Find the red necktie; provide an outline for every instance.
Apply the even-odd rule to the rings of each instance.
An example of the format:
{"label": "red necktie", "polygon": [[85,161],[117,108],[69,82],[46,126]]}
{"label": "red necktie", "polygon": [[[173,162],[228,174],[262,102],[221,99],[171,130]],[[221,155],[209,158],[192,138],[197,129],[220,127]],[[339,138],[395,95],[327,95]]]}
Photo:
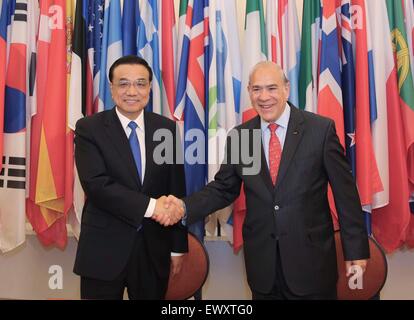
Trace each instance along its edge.
{"label": "red necktie", "polygon": [[282,151],[280,142],[276,134],[276,129],[278,128],[278,124],[273,123],[268,126],[271,133],[269,144],[269,169],[273,185],[275,185],[279,168],[279,167]]}

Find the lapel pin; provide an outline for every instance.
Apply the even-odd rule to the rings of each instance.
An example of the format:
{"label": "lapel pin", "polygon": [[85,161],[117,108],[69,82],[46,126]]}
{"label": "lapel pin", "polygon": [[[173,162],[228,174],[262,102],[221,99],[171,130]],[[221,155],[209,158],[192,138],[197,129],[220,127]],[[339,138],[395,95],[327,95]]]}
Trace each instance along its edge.
{"label": "lapel pin", "polygon": [[298,135],[300,133],[298,131],[294,131],[293,134],[294,135]]}

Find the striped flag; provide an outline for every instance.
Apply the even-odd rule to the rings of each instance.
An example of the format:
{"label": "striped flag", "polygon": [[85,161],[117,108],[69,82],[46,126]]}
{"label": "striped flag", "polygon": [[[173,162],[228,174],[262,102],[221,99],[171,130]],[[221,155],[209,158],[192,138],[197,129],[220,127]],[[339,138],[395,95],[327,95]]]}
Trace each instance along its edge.
{"label": "striped flag", "polygon": [[[224,151],[227,132],[236,125],[238,124],[239,114],[238,116],[241,84],[241,67],[240,46],[237,29],[238,27],[236,19],[233,18],[237,16],[235,1],[225,1],[211,0],[209,4],[209,29],[210,33],[209,46],[209,80],[208,105],[208,181],[212,181],[224,157]],[[231,207],[227,207],[209,216],[209,220],[206,225],[206,229],[210,234],[214,234],[217,226],[217,221],[219,221],[221,227],[225,228],[225,233],[232,243],[232,236],[233,230],[227,223],[229,217],[231,212]]]}
{"label": "striped flag", "polygon": [[[27,57],[28,23],[28,0],[13,0],[8,3],[3,1],[1,18],[2,30],[1,37],[6,43],[10,43],[8,58],[4,55],[2,58],[7,64],[5,83],[4,106],[4,133],[3,137],[4,147],[0,180],[0,201],[2,205],[0,209],[0,250],[4,253],[15,248],[25,241],[25,200],[26,174],[25,170],[26,160],[26,101],[29,65]],[[9,38],[3,32],[8,30]]]}
{"label": "striped flag", "polygon": [[179,120],[182,120],[187,86],[188,61],[190,40],[190,32],[192,24],[193,12],[193,0],[180,0],[178,30],[178,44],[177,59],[176,66],[177,64],[176,83],[176,99],[174,107],[174,117]]}
{"label": "striped flag", "polygon": [[[184,120],[184,141],[186,186],[187,194],[191,194],[201,189],[206,184],[206,151],[203,144],[195,143],[197,138],[199,142],[206,141],[205,133],[206,115],[206,87],[208,79],[206,69],[208,46],[208,27],[209,23],[208,18],[208,1],[188,1],[187,15],[192,15],[191,28],[189,32],[188,59],[187,75],[183,114]],[[204,223],[197,223],[189,227],[199,239],[203,239],[204,235]],[[180,77],[185,75],[180,74]]]}
{"label": "striped flag", "polygon": [[356,121],[355,132],[356,154],[356,179],[362,206],[370,206],[373,201],[373,195],[383,190],[382,183],[379,174],[374,153],[372,141],[371,130],[370,103],[370,81],[368,53],[367,23],[365,5],[365,0],[353,0],[353,4],[358,6],[361,11],[358,23],[358,27],[354,27],[355,33],[355,59],[356,79],[355,83],[356,87]]}
{"label": "striped flag", "polygon": [[105,0],[103,25],[102,46],[100,65],[99,99],[98,111],[113,109],[114,103],[111,96],[109,80],[109,70],[111,66],[116,60],[122,56],[122,41],[121,18],[120,0]]}
{"label": "striped flag", "polygon": [[72,38],[73,39],[72,46],[70,78],[70,84],[68,108],[68,118],[69,127],[73,130],[75,130],[75,126],[77,121],[84,116],[84,111],[86,104],[86,91],[87,55],[86,38],[87,26],[89,25],[88,14],[89,0],[77,0],[76,3],[74,28]]}
{"label": "striped flag", "polygon": [[250,109],[252,109],[247,89],[249,79],[249,75],[254,65],[261,61],[265,61],[267,58],[267,41],[264,17],[263,5],[262,0],[247,0],[246,5],[245,23],[242,62],[242,77],[240,110],[242,114]]}
{"label": "striped flag", "polygon": [[[186,183],[186,191],[188,195],[198,191],[205,185],[207,173],[206,159],[207,161],[205,144],[206,140],[206,111],[207,99],[206,92],[208,89],[208,57],[209,21],[208,12],[209,0],[188,0],[183,0],[180,4],[179,38],[183,42],[179,44],[179,67],[177,83],[177,92],[174,116],[179,120],[184,120],[184,163]],[[204,229],[204,222],[202,221],[189,226],[189,230],[193,232],[199,240],[203,241],[205,232]],[[201,298],[201,290],[195,295],[197,300]],[[187,9],[184,14],[185,7]]]}
{"label": "striped flag", "polygon": [[266,14],[266,26],[268,42],[268,59],[276,63],[282,67],[290,82],[290,94],[289,99],[295,106],[299,105],[298,87],[300,60],[300,36],[296,5],[295,0],[268,0]]}
{"label": "striped flag", "polygon": [[341,69],[340,52],[336,11],[338,4],[334,1],[322,0],[323,5],[322,10],[323,15],[322,20],[322,26],[320,56],[319,85],[318,96],[318,113],[322,115],[330,118],[335,121],[336,131],[342,145],[344,146],[344,133],[343,106],[341,83]]}
{"label": "striped flag", "polygon": [[[7,28],[11,21],[11,13],[9,10],[8,1],[2,1],[0,21],[0,158],[3,159],[3,141],[4,119],[4,105],[5,83],[6,79],[7,59]],[[3,165],[3,161],[0,161],[0,171]]]}
{"label": "striped flag", "polygon": [[321,11],[320,0],[304,0],[303,5],[303,11],[302,30],[300,66],[299,83],[299,107],[310,112],[317,113],[318,82],[319,72],[319,58],[321,30],[320,31],[321,17]]}
{"label": "striped flag", "polygon": [[163,114],[163,108],[161,92],[162,80],[161,75],[160,54],[160,46],[158,12],[159,12],[157,0],[145,0],[141,2],[139,23],[137,39],[138,51],[138,55],[146,60],[152,69],[153,73],[152,88],[149,102],[146,110],[152,111],[158,114]]}
{"label": "striped flag", "polygon": [[[377,21],[371,21],[377,19],[369,14],[371,3],[370,1],[365,1],[367,26],[368,51],[370,82],[370,96],[374,95],[376,99],[371,99],[370,105],[371,109],[370,116],[371,120],[372,142],[381,182],[384,190],[374,194],[372,200],[372,209],[383,207],[389,203],[389,156],[388,143],[383,143],[388,140],[388,124],[386,88],[387,79],[392,70],[384,68],[384,63],[387,59],[387,53],[385,52],[383,35],[378,33],[376,27]],[[375,108],[376,112],[371,111]],[[372,118],[375,114],[375,119]]]}
{"label": "striped flag", "polygon": [[124,56],[129,55],[137,55],[137,34],[139,22],[139,18],[140,14],[137,0],[124,0],[123,4],[122,25],[122,38],[123,54]]}
{"label": "striped flag", "polygon": [[100,69],[101,65],[103,34],[104,4],[105,0],[96,0],[92,1],[89,1],[88,18],[89,23],[87,27],[87,34],[86,38],[87,44],[87,57],[88,55],[86,74],[86,105],[84,110],[83,108],[83,115],[90,115],[99,111],[99,93],[101,73]]}
{"label": "striped flag", "polygon": [[[387,0],[387,7],[393,43],[393,47],[396,52],[398,70],[398,84],[400,99],[401,116],[403,124],[407,166],[408,172],[408,182],[411,194],[414,192],[414,111],[414,87],[410,64],[410,55],[408,51],[407,34],[404,23],[404,15],[402,2],[398,1],[391,1]],[[406,243],[410,246],[414,246],[414,215],[412,215],[410,224],[406,233]],[[402,180],[407,182],[407,179]]]}
{"label": "striped flag", "polygon": [[161,56],[162,92],[162,97],[163,115],[171,119],[176,119],[172,116],[174,115],[176,96],[176,88],[175,84],[176,78],[176,62],[177,50],[176,46],[177,40],[177,36],[175,22],[174,0],[165,0],[160,2],[161,12],[160,30],[161,48],[162,58]]}
{"label": "striped flag", "polygon": [[346,156],[352,170],[354,177],[356,172],[355,141],[355,69],[353,51],[353,28],[351,18],[351,5],[350,0],[342,0],[341,5],[341,29],[342,51],[342,72],[341,76],[343,96],[344,114],[345,143],[346,151]]}
{"label": "striped flag", "polygon": [[67,239],[66,230],[66,215],[71,205],[71,199],[65,198],[66,176],[65,170],[67,129],[66,116],[66,72],[67,68],[66,61],[66,3],[62,0],[41,0],[40,5],[41,18],[40,16],[38,47],[38,65],[37,82],[38,94],[37,113],[32,118],[31,147],[30,182],[29,198],[27,200],[27,215],[41,242],[45,245],[55,244],[61,248],[65,247]]}
{"label": "striped flag", "polygon": [[414,79],[414,0],[405,0],[404,3],[404,9],[405,23],[407,34],[407,39],[409,51],[411,67],[412,76]]}
{"label": "striped flag", "polygon": [[[242,62],[242,72],[240,110],[240,114],[243,122],[245,122],[257,115],[255,111],[251,106],[247,88],[249,80],[249,75],[252,69],[258,62],[266,60],[267,54],[267,41],[265,25],[264,21],[263,4],[261,0],[247,0],[246,8],[243,51]],[[243,185],[242,185],[239,196],[234,203],[232,220],[233,226],[233,248],[234,252],[238,252],[241,248],[243,244],[242,229],[246,212],[246,203]]]}
{"label": "striped flag", "polygon": [[[86,40],[87,28],[89,24],[88,18],[89,0],[77,0],[75,10],[75,23],[73,29],[72,42],[71,65],[69,83],[68,106],[68,127],[74,132],[77,120],[83,117],[87,98],[86,90],[87,72],[87,60],[88,62]],[[83,190],[78,190],[79,186],[75,179],[76,166],[73,160],[73,138],[72,141],[68,141],[69,145],[67,151],[71,159],[67,159],[67,167],[71,166],[73,186],[68,187],[71,189],[73,188],[73,202],[78,201],[78,197],[84,198]],[[67,220],[71,227],[73,233],[77,239],[80,233],[80,216],[74,204],[73,210],[68,215]],[[70,134],[71,139],[74,134]]]}
{"label": "striped flag", "polygon": [[[410,222],[409,202],[409,194],[407,166],[407,152],[404,143],[404,132],[402,116],[402,110],[405,106],[401,102],[399,92],[396,63],[393,56],[392,31],[395,27],[394,22],[393,1],[386,2],[380,1],[373,3],[368,3],[369,10],[367,10],[371,27],[378,36],[373,37],[374,47],[382,45],[382,50],[383,58],[381,62],[383,66],[384,70],[383,74],[386,80],[386,97],[388,128],[389,170],[389,204],[384,207],[373,210],[372,219],[372,226],[374,236],[387,252],[391,252],[397,249],[403,244],[405,237],[407,228]],[[374,60],[376,55],[374,51]]]}
{"label": "striped flag", "polygon": [[[322,0],[321,40],[320,45],[320,57],[318,86],[317,112],[321,115],[330,118],[335,122],[336,132],[339,138],[341,145],[345,148],[344,122],[341,71],[341,54],[338,30],[337,17],[337,12],[340,1]],[[330,185],[328,188],[328,197],[335,228],[337,228],[337,214],[333,194]],[[341,192],[339,189],[337,192]]]}

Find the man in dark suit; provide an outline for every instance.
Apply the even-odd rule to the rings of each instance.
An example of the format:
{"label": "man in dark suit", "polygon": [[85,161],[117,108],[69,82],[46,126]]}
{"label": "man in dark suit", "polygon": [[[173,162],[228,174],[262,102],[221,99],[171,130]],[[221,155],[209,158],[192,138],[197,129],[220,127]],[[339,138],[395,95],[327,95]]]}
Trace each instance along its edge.
{"label": "man in dark suit", "polygon": [[[144,110],[149,100],[152,76],[152,71],[146,61],[135,56],[127,56],[119,59],[110,68],[109,75],[112,96],[116,105],[112,110],[104,111],[78,121],[76,127],[75,146],[75,157],[81,183],[87,198],[83,211],[81,230],[74,269],[75,273],[81,276],[81,299],[122,299],[126,286],[130,299],[161,299],[165,297],[171,267],[172,274],[179,272],[182,262],[182,256],[188,249],[186,228],[180,223],[176,223],[182,216],[184,212],[181,207],[169,206],[168,210],[164,209],[165,196],[171,193],[178,197],[185,196],[184,167],[176,162],[160,164],[153,156],[156,145],[154,138],[155,130],[162,129],[171,133],[175,144],[171,147],[175,150],[176,127],[174,121]],[[164,225],[174,224],[166,228],[155,221],[155,216]]]}
{"label": "man in dark suit", "polygon": [[[248,89],[252,105],[259,115],[234,129],[227,138],[225,161],[213,180],[201,191],[181,200],[169,196],[169,203],[181,204],[186,210],[188,224],[232,203],[238,196],[243,181],[246,198],[247,212],[243,226],[244,254],[248,282],[254,299],[336,299],[337,266],[333,227],[327,195],[328,181],[332,187],[339,219],[347,271],[352,266],[365,270],[369,254],[368,239],[357,189],[336,133],[333,120],[299,110],[287,102],[290,88],[282,69],[272,62],[260,62],[251,72]],[[253,155],[254,165],[236,161],[248,158],[255,146],[253,136],[259,134],[258,152]],[[243,141],[243,132],[248,133],[249,141]]]}

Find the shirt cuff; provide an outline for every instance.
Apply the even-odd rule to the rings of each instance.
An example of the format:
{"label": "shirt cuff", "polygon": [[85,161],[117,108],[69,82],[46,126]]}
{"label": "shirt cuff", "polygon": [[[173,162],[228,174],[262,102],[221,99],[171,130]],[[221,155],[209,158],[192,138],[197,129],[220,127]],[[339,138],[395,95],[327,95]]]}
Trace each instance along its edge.
{"label": "shirt cuff", "polygon": [[171,256],[183,256],[184,254],[185,253],[181,253],[171,252]]}
{"label": "shirt cuff", "polygon": [[150,198],[150,201],[144,216],[146,218],[151,218],[154,212],[156,203],[156,199],[152,198]]}

